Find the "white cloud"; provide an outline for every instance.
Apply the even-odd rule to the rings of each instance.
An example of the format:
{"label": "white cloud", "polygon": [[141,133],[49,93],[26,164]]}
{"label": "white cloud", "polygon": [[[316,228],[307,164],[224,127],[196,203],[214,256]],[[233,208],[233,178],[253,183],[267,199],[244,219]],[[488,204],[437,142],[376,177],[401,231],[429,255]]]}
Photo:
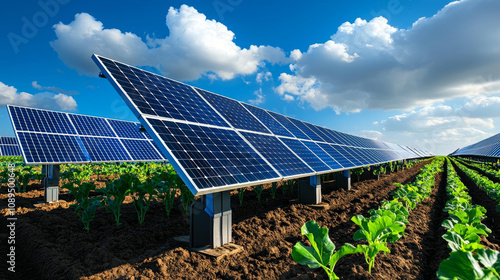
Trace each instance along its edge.
{"label": "white cloud", "polygon": [[45,90],[53,92],[60,93],[67,95],[76,95],[79,93],[76,91],[68,91],[57,87],[51,86],[43,86],[39,84],[38,83],[37,81],[33,81],[32,83],[32,87],[39,90]]}
{"label": "white cloud", "polygon": [[114,29],[105,29],[103,23],[86,13],[75,14],[75,20],[68,24],[58,23],[54,27],[57,39],[50,44],[65,64],[82,74],[96,75],[98,70],[90,58],[92,53],[97,53],[132,65],[157,67],[164,75],[181,80],[194,80],[204,75],[212,78],[216,77],[224,80],[231,79],[236,75],[246,75],[255,73],[266,61],[270,63],[284,63],[288,60],[281,49],[269,46],[258,46],[252,45],[248,48],[242,48],[234,43],[235,34],[224,25],[214,20],[210,20],[193,8],[183,4],[180,9],[170,8],[166,17],[166,25],[169,30],[169,36],[165,38],[151,38],[148,34],[146,42],[135,34]]}
{"label": "white cloud", "polygon": [[265,102],[265,96],[262,92],[262,89],[260,89],[253,92],[255,93],[253,93],[256,97],[257,98],[248,101],[250,104],[257,105],[261,104]]}
{"label": "white cloud", "polygon": [[256,76],[256,81],[258,84],[262,84],[264,80],[265,82],[272,80],[272,73],[268,71],[264,72],[258,72]]}
{"label": "white cloud", "polygon": [[384,135],[382,132],[374,130],[362,130],[356,135],[363,137],[376,140],[382,140],[382,139]]}
{"label": "white cloud", "polygon": [[76,101],[70,96],[61,93],[57,94],[52,93],[48,92],[43,92],[35,94],[32,94],[24,92],[19,92],[16,88],[12,87],[0,82],[0,105],[14,105],[32,107],[36,108],[55,109],[59,109],[67,111],[76,111],[77,105]]}
{"label": "white cloud", "polygon": [[299,76],[295,76],[283,73],[278,77],[281,83],[275,90],[278,94],[284,98],[284,100],[291,101],[295,100],[295,97],[293,95],[297,96],[297,100],[310,103],[312,107],[320,109],[322,106],[322,102],[325,102],[326,96],[319,91],[317,87],[316,79],[312,78],[304,78]]}
{"label": "white cloud", "polygon": [[[446,6],[432,17],[419,19],[410,29],[398,29],[388,24],[387,20],[381,16],[368,21],[357,18],[353,23],[345,22],[328,41],[311,45],[305,53],[295,49],[290,56],[295,62],[289,66],[294,75],[280,76],[281,83],[278,94],[289,94],[295,96],[297,100],[310,102],[312,107],[317,110],[330,107],[336,110],[355,112],[365,109],[410,109],[433,104],[458,97],[464,97],[500,93],[500,48],[499,16],[500,1],[492,0],[462,0]],[[322,97],[320,103],[308,97],[311,93],[314,88],[314,95]],[[304,80],[315,82],[304,87]]]}

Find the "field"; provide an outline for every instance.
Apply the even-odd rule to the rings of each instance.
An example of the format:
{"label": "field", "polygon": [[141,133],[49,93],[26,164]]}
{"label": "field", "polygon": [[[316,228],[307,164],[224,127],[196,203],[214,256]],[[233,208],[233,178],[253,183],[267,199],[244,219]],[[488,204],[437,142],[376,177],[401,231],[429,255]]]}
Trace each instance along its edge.
{"label": "field", "polygon": [[[143,223],[139,223],[132,196],[127,195],[121,209],[120,224],[117,228],[114,215],[102,207],[97,209],[89,231],[85,230],[79,217],[71,206],[76,200],[62,188],[59,203],[43,204],[43,188],[37,179],[29,183],[26,193],[16,193],[16,268],[15,279],[33,279],[33,274],[38,279],[329,279],[321,268],[311,269],[294,261],[291,254],[293,246],[298,242],[309,244],[306,237],[301,235],[301,228],[308,220],[314,220],[322,227],[329,228],[329,237],[338,248],[345,243],[359,244],[363,241],[354,241],[353,236],[359,228],[350,218],[357,215],[370,216],[370,209],[378,209],[382,200],[391,200],[392,194],[401,187],[393,183],[407,184],[413,182],[423,167],[436,159],[431,159],[418,163],[407,169],[381,175],[379,179],[365,171],[359,183],[354,175],[351,191],[337,187],[332,178],[326,178],[322,186],[323,201],[329,205],[324,209],[296,203],[297,189],[282,191],[282,186],[277,187],[275,199],[271,195],[271,185],[265,185],[260,202],[251,187],[244,192],[241,207],[238,191],[231,192],[233,219],[233,243],[243,246],[244,252],[216,260],[188,249],[188,245],[173,238],[189,234],[189,217],[184,210],[178,192],[169,217],[165,214],[165,207],[161,202],[152,201]],[[447,231],[441,224],[450,216],[444,210],[449,197],[447,193],[448,166],[454,166],[457,175],[467,188],[473,204],[483,206],[486,210],[485,219],[481,222],[493,231],[487,236],[481,235],[480,245],[500,252],[500,217],[495,208],[499,204],[454,164],[447,163],[435,174],[429,196],[423,199],[410,211],[406,228],[403,235],[395,243],[387,243],[390,254],[379,253],[370,274],[364,257],[360,254],[352,254],[340,259],[335,268],[336,275],[343,279],[435,279],[439,264],[450,256],[450,250],[442,237]],[[7,188],[4,184],[0,190],[1,227],[5,229],[7,222]],[[91,175],[91,179],[95,181],[98,188],[113,179]],[[7,233],[2,233],[2,254],[7,254]],[[6,263],[2,262],[0,270],[7,271]],[[480,172],[478,168],[466,165]]]}

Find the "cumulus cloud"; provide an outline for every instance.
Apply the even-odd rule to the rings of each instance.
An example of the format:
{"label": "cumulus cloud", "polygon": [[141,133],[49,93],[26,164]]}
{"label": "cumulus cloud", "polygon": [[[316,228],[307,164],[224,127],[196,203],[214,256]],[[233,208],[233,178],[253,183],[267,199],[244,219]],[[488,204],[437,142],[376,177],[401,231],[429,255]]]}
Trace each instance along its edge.
{"label": "cumulus cloud", "polygon": [[104,27],[103,23],[86,13],[75,14],[75,20],[68,24],[58,23],[54,27],[57,39],[50,43],[52,47],[58,54],[60,59],[68,66],[75,69],[81,74],[96,75],[98,69],[90,59],[91,53],[97,53],[132,65],[157,67],[164,75],[181,80],[194,80],[204,75],[211,78],[232,79],[236,75],[246,75],[255,73],[264,63],[284,63],[288,60],[281,49],[269,46],[258,46],[252,45],[247,48],[242,48],[234,43],[235,34],[224,25],[214,20],[207,19],[205,15],[186,5],[182,5],[180,9],[170,8],[166,17],[166,26],[169,30],[169,36],[165,38],[153,38],[149,36],[144,40],[135,34],[115,29],[109,29]]}
{"label": "cumulus cloud", "polygon": [[256,97],[257,98],[248,101],[250,104],[257,105],[261,104],[265,102],[265,96],[262,91],[262,89],[261,89],[254,91],[253,95],[254,94]]}
{"label": "cumulus cloud", "polygon": [[[289,66],[293,74],[280,75],[281,84],[276,90],[279,95],[288,94],[295,96],[297,100],[310,102],[312,107],[317,110],[330,107],[338,111],[358,112],[363,109],[410,109],[433,104],[454,98],[500,93],[500,49],[496,46],[500,45],[500,19],[497,14],[500,9],[500,1],[492,0],[461,0],[446,6],[432,17],[419,19],[410,29],[398,29],[390,25],[384,17],[378,17],[368,21],[358,18],[352,23],[347,22],[341,25],[328,41],[311,45],[307,51],[294,50],[290,56],[294,63]],[[321,102],[316,102],[309,97],[312,93],[320,98]],[[315,82],[304,85],[304,81]]]}
{"label": "cumulus cloud", "polygon": [[268,71],[264,71],[266,72],[258,72],[256,76],[256,81],[258,84],[262,84],[264,80],[265,82],[272,80],[272,73]]}
{"label": "cumulus cloud", "polygon": [[50,109],[58,109],[66,111],[76,111],[77,104],[73,97],[65,94],[59,93],[43,92],[35,94],[32,94],[24,92],[19,92],[16,88],[12,87],[0,82],[0,105],[14,105]]}
{"label": "cumulus cloud", "polygon": [[496,96],[470,99],[463,104],[455,108],[449,105],[435,105],[422,107],[402,114],[395,115],[383,120],[375,122],[375,126],[381,129],[384,133],[383,140],[401,143],[433,151],[439,154],[447,154],[458,148],[477,142],[492,135],[495,128],[494,118],[500,117],[500,98]]}

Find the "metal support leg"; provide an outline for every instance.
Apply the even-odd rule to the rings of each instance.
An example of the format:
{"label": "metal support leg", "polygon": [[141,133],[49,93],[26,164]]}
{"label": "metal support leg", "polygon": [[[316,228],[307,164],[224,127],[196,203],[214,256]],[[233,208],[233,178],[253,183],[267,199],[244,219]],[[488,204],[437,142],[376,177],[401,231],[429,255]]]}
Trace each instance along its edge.
{"label": "metal support leg", "polygon": [[298,181],[299,185],[298,192],[299,198],[299,202],[303,204],[321,204],[321,179],[320,175],[314,175],[309,177],[309,181],[303,180]]}
{"label": "metal support leg", "polygon": [[335,180],[336,180],[336,184],[337,186],[345,189],[346,190],[351,190],[351,171],[349,170],[345,170],[342,172],[336,173]]}
{"label": "metal support leg", "polygon": [[190,219],[190,248],[200,248],[205,247],[214,248],[222,246],[232,241],[232,212],[230,206],[230,195],[229,191],[219,193],[209,194],[202,197],[201,201],[193,203],[191,206]]}
{"label": "metal support leg", "polygon": [[57,202],[59,199],[59,191],[60,165],[42,165],[42,172],[45,176],[42,183],[45,191],[45,202]]}

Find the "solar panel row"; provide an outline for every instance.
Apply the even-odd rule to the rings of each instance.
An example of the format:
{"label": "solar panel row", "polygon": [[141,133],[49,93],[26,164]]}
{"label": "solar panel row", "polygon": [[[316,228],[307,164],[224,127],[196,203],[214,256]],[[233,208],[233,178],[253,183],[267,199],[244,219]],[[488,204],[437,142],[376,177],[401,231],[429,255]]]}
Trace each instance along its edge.
{"label": "solar panel row", "polygon": [[478,142],[462,148],[454,152],[452,155],[457,156],[475,156],[496,157],[500,157],[500,134],[495,135],[488,138]]}
{"label": "solar panel row", "polygon": [[26,163],[31,164],[75,163],[98,162],[137,161],[144,161],[165,160],[150,136],[146,133],[137,131],[138,123],[129,122],[89,116],[66,113],[8,105],[8,109],[21,149],[20,149]]}
{"label": "solar panel row", "polygon": [[17,141],[15,137],[0,137],[0,156],[20,156],[21,152],[17,143]]}
{"label": "solar panel row", "polygon": [[302,177],[345,169],[397,160],[422,157],[424,154],[396,145],[350,135],[308,123],[250,105],[194,87],[94,54],[93,59],[111,83],[133,111],[165,154],[194,194],[204,194],[237,188],[247,185],[288,178]]}

